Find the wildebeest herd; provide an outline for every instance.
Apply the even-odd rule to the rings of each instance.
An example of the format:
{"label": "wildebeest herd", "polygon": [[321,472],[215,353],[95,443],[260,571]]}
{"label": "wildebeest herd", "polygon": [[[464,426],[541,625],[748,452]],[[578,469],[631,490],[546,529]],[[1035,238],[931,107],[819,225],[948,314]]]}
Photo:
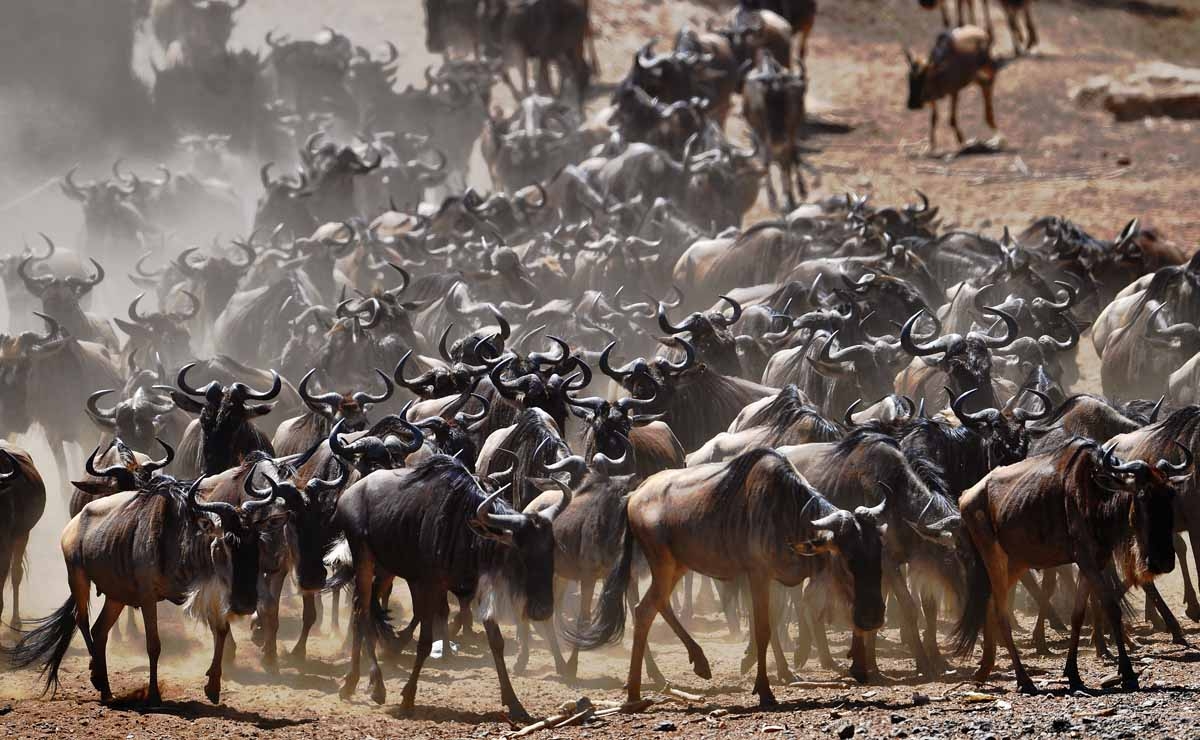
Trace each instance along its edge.
{"label": "wildebeest herd", "polygon": [[[669,52],[642,45],[600,114],[583,115],[598,72],[588,0],[425,0],[428,50],[446,55],[421,86],[396,90],[398,48],[369,51],[330,27],[308,41],[267,34],[267,57],[228,48],[242,0],[153,0],[145,10],[166,66],[156,69],[154,103],[194,163],[194,173],[141,174],[118,160],[105,180],[64,173],[61,192],[82,206],[84,228],[74,251],[44,240],[2,260],[12,332],[0,337],[0,406],[8,435],[43,429],[60,475],[74,484],[62,544],[69,597],[3,649],[12,667],[41,666],[51,689],[77,629],[91,657],[91,683],[108,700],[107,637],[126,607],[140,610],[150,664],[148,700],[158,702],[158,601],[185,605],[214,637],[205,696],[218,703],[235,620],[246,616],[265,671],[276,672],[281,600],[300,598],[304,625],[291,655],[301,660],[323,601],[335,623],[348,593],[352,612],[343,699],[355,695],[365,653],[371,699],[384,703],[387,662],[417,639],[400,709],[413,711],[421,668],[435,644],[465,638],[480,619],[510,717],[529,718],[509,680],[502,624],[515,623],[520,670],[536,629],[565,681],[577,679],[581,652],[619,641],[632,613],[628,702],[641,699],[643,665],[652,683],[665,682],[647,643],[659,615],[684,645],[696,675],[712,676],[706,654],[686,629],[712,579],[731,631],[749,615],[754,692],[769,706],[768,648],[783,681],[815,650],[823,666],[834,665],[826,630],[851,628],[850,675],[864,683],[878,678],[875,633],[892,617],[920,676],[932,682],[983,638],[978,681],[987,679],[1002,640],[1022,691],[1035,691],[1012,638],[1013,587],[1027,591],[1038,615],[1033,641],[1044,650],[1046,625],[1071,632],[1065,675],[1077,689],[1079,637],[1088,615],[1099,650],[1115,644],[1122,686],[1136,689],[1122,606],[1131,587],[1146,593],[1147,614],[1184,642],[1180,624],[1155,587],[1200,525],[1193,461],[1200,444],[1200,264],[1132,222],[1099,239],[1063,217],[1043,217],[1001,238],[940,227],[939,208],[918,192],[913,205],[883,206],[851,193],[798,204],[812,0],[743,0],[721,24],[679,29]],[[951,97],[951,127],[959,90],[977,82],[994,128],[991,89],[997,70],[990,23],[942,32],[928,61],[911,60],[909,108]],[[27,451],[0,447],[0,577],[12,576],[11,625],[19,630],[23,551],[46,502],[46,489]],[[251,226],[224,175],[232,157],[253,158],[259,186]],[[95,311],[90,296],[123,272],[138,288],[122,317]],[[1100,355],[1103,395],[1077,393],[1081,340]],[[1036,43],[1028,2],[1003,1],[1017,47]],[[470,149],[478,143],[494,187],[488,195],[466,187]],[[750,141],[734,144],[725,130],[739,103]],[[773,217],[745,223],[765,185]],[[1188,568],[1182,561],[1188,618],[1200,618]],[[245,238],[212,242],[220,224],[244,227]],[[1057,612],[1055,591],[1074,593],[1067,625]],[[402,619],[395,579],[405,581],[413,612]],[[494,106],[493,89],[512,92],[510,111]],[[938,617],[956,622],[947,644]]]}

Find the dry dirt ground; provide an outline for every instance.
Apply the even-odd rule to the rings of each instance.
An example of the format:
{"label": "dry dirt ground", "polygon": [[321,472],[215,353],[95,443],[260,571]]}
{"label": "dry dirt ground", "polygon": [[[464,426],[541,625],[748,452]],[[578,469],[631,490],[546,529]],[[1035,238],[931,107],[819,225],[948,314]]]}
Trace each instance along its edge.
{"label": "dry dirt ground", "polygon": [[[1187,63],[1200,59],[1200,1],[1106,0],[1037,3],[1035,11],[1044,43],[1039,53],[1005,68],[997,86],[998,116],[1007,149],[989,157],[936,158],[922,153],[929,118],[903,109],[905,87],[902,43],[920,52],[931,46],[938,18],[906,0],[825,2],[809,49],[810,109],[818,124],[810,138],[809,179],[816,197],[853,189],[886,204],[908,200],[918,187],[940,205],[946,222],[997,233],[1003,224],[1019,228],[1038,215],[1064,214],[1099,236],[1110,237],[1133,215],[1160,228],[1167,237],[1190,247],[1200,241],[1195,205],[1200,196],[1200,122],[1153,121],[1116,125],[1104,113],[1077,111],[1067,99],[1067,88],[1099,73],[1124,74],[1140,61],[1158,59]],[[1007,670],[982,689],[968,682],[971,659],[959,661],[960,670],[933,684],[917,685],[892,628],[884,634],[881,665],[897,683],[859,687],[812,663],[796,671],[809,685],[776,688],[780,709],[760,713],[750,692],[752,680],[737,671],[744,645],[708,614],[694,628],[713,665],[714,678],[706,683],[692,675],[684,651],[660,622],[653,633],[664,672],[679,688],[704,695],[694,706],[666,702],[640,715],[614,715],[584,727],[542,732],[539,737],[621,737],[645,734],[722,737],[773,734],[800,737],[855,732],[855,736],[1011,736],[1065,733],[1086,737],[1195,736],[1198,652],[1173,646],[1160,636],[1138,636],[1142,692],[1067,696],[1052,679],[1061,671],[1063,642],[1054,658],[1035,658],[1022,632],[1018,643],[1049,689],[1036,698],[1017,696]],[[234,628],[241,647],[236,666],[226,672],[222,705],[208,705],[201,692],[211,644],[205,632],[167,611],[162,677],[165,706],[150,709],[139,702],[148,676],[142,642],[110,643],[112,682],[119,701],[103,707],[87,680],[87,661],[78,635],[63,667],[63,687],[53,700],[40,700],[32,672],[0,674],[0,733],[13,737],[179,738],[240,737],[437,738],[494,737],[511,731],[501,714],[491,660],[477,643],[464,645],[461,657],[425,666],[414,719],[397,719],[397,702],[410,658],[384,664],[390,701],[378,708],[362,692],[351,702],[340,702],[335,693],[347,659],[340,636],[325,625],[303,666],[285,665],[279,677],[263,674],[244,625]],[[417,79],[429,59],[422,49],[423,19],[417,0],[307,1],[250,0],[234,42],[257,46],[267,28],[308,35],[325,22],[368,44],[391,38],[400,44],[407,78]],[[643,39],[658,35],[668,45],[674,29],[687,22],[701,27],[716,11],[705,5],[671,1],[592,0],[605,85],[619,79]],[[534,716],[552,714],[560,704],[586,695],[597,703],[619,701],[629,661],[625,646],[582,656],[579,682],[570,686],[553,677],[552,662],[540,643],[535,646],[529,672],[513,680],[518,693]],[[26,618],[48,613],[66,594],[56,536],[65,520],[63,502],[55,499],[35,534],[31,575],[24,589]],[[961,123],[969,135],[986,135],[975,94],[963,98]],[[1085,651],[1084,678],[1094,687],[1113,668]],[[289,646],[298,628],[294,599],[285,604],[284,644]],[[1176,575],[1163,590],[1183,616]],[[846,634],[833,639],[836,656],[844,662]],[[999,52],[1009,54],[1006,30],[999,29]],[[943,129],[939,142],[948,150],[952,136]],[[1190,638],[1200,644],[1199,630],[1188,622]],[[1094,376],[1095,365],[1085,361],[1085,378]],[[52,496],[62,488],[50,475]]]}

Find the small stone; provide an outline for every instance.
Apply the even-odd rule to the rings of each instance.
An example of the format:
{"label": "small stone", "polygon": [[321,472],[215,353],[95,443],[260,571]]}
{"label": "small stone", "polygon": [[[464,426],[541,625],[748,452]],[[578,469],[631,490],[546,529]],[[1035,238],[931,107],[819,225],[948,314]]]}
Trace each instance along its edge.
{"label": "small stone", "polygon": [[660,723],[654,727],[654,731],[661,732],[675,731],[677,727],[675,723],[670,721],[665,721]]}
{"label": "small stone", "polygon": [[1127,166],[1131,164],[1131,159],[1129,155],[1123,154],[1116,157],[1116,163],[1120,166]]}
{"label": "small stone", "polygon": [[889,717],[892,724],[899,724],[907,721],[907,718],[901,715],[897,714],[893,714]]}
{"label": "small stone", "polygon": [[1065,732],[1071,729],[1071,723],[1069,719],[1065,718],[1057,718],[1052,721],[1051,728],[1055,732]]}
{"label": "small stone", "polygon": [[841,728],[838,733],[838,737],[842,740],[848,740],[854,737],[856,730],[855,726],[851,723],[848,723]]}
{"label": "small stone", "polygon": [[913,692],[912,699],[914,706],[924,706],[929,704],[931,700],[929,696],[918,692]]}

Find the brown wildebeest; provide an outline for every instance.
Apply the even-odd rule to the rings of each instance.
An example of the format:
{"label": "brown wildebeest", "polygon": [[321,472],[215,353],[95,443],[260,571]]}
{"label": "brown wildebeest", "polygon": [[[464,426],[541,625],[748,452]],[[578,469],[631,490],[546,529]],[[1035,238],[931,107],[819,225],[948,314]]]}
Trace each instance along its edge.
{"label": "brown wildebeest", "polygon": [[[1037,692],[1017,653],[1009,620],[1008,593],[1028,568],[1046,569],[1075,562],[1081,577],[1072,614],[1071,639],[1064,670],[1072,691],[1083,688],[1077,665],[1079,636],[1088,599],[1096,598],[1115,631],[1123,688],[1136,689],[1139,681],[1126,652],[1121,601],[1125,583],[1138,586],[1174,569],[1173,534],[1175,486],[1185,478],[1194,456],[1183,446],[1184,461],[1176,465],[1162,457],[1153,465],[1140,460],[1122,462],[1113,454],[1114,442],[1103,448],[1087,438],[1075,438],[1058,449],[993,471],[959,500],[963,523],[969,536],[968,597],[962,618],[954,631],[959,655],[970,653],[981,630],[984,634],[983,657],[974,680],[985,681],[994,667],[996,631],[1005,641],[1021,692]],[[1112,567],[1114,559],[1121,573]]]}
{"label": "brown wildebeest", "polygon": [[[883,506],[845,511],[837,508],[810,486],[781,454],[764,447],[746,453],[725,464],[712,464],[657,473],[631,493],[624,510],[626,519],[622,556],[606,578],[594,620],[579,633],[567,636],[586,650],[620,639],[625,621],[624,599],[630,581],[635,543],[644,554],[652,574],[651,586],[634,610],[635,628],[627,691],[629,703],[641,700],[641,667],[646,651],[649,630],[656,614],[661,614],[687,649],[695,674],[709,680],[711,672],[705,653],[678,620],[669,601],[672,591],[687,569],[722,580],[748,578],[751,593],[758,668],[754,689],[763,706],[776,703],[766,673],[766,652],[771,633],[769,595],[772,580],[794,586],[830,567],[836,585],[853,605],[854,639],[852,651],[861,655],[865,634],[880,627],[885,607],[881,594]],[[802,557],[831,554],[831,560]]]}
{"label": "brown wildebeest", "polygon": [[928,60],[915,59],[906,48],[905,55],[909,64],[909,92],[907,107],[911,110],[919,110],[928,105],[931,111],[929,142],[929,151],[936,149],[937,101],[948,96],[950,100],[950,125],[961,147],[965,140],[957,122],[957,106],[959,93],[971,84],[978,84],[982,93],[985,121],[993,131],[997,129],[993,103],[993,88],[996,75],[1002,65],[991,54],[989,36],[977,26],[965,26],[939,33]]}
{"label": "brown wildebeest", "polygon": [[[107,635],[126,605],[141,609],[145,626],[147,653],[150,661],[148,703],[162,703],[156,674],[161,647],[158,633],[157,603],[163,599],[182,605],[193,591],[203,600],[227,601],[232,612],[245,615],[255,610],[259,562],[259,525],[264,516],[272,516],[274,497],[235,508],[229,504],[204,502],[196,497],[202,478],[187,487],[173,478],[162,476],[150,479],[141,489],[121,492],[90,503],[65,526],[61,542],[71,594],[55,612],[39,621],[36,629],[26,634],[12,651],[13,667],[21,668],[40,662],[46,677],[45,690],[57,689],[59,668],[76,629],[80,630],[91,657],[91,680],[105,703],[112,698],[106,663]],[[227,630],[225,634],[214,630],[214,665],[219,668],[215,676],[211,671],[204,693],[215,704],[220,698],[220,662]],[[89,631],[88,604],[92,585],[105,596],[104,607]]]}
{"label": "brown wildebeest", "polygon": [[743,109],[745,117],[758,138],[763,144],[763,159],[769,204],[772,209],[778,209],[779,205],[770,172],[772,161],[780,168],[781,186],[789,212],[797,207],[792,180],[802,199],[807,195],[807,190],[800,172],[799,139],[805,118],[805,100],[807,85],[803,72],[791,73],[774,58],[769,50],[763,50],[758,60],[748,72],[743,85]]}
{"label": "brown wildebeest", "polygon": [[19,590],[24,573],[23,563],[30,533],[43,514],[46,497],[44,483],[28,452],[19,448],[0,443],[0,615],[3,611],[3,587],[10,574],[13,598],[10,625],[18,631],[21,627]]}

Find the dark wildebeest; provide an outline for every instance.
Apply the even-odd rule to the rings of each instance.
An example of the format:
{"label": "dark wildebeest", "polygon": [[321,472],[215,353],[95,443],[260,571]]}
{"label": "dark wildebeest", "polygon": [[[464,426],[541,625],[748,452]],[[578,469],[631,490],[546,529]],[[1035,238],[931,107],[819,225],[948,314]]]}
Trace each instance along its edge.
{"label": "dark wildebeest", "polygon": [[[583,109],[592,72],[585,54],[586,42],[591,32],[588,0],[498,0],[493,3],[486,28],[496,35],[504,58],[508,64],[517,66],[521,76],[521,92],[515,97],[529,96],[528,65],[531,59],[538,62],[538,92],[551,95],[550,64],[557,64],[563,81],[569,76],[574,84],[579,108]],[[510,88],[515,89],[504,71],[503,76]]]}
{"label": "dark wildebeest", "polygon": [[793,34],[800,34],[800,43],[797,55],[798,60],[803,66],[806,55],[807,41],[815,22],[815,17],[817,13],[817,0],[741,0],[740,7],[749,10],[770,10],[783,18],[790,24]]}
{"label": "dark wildebeest", "polygon": [[[166,476],[150,479],[144,488],[115,494],[88,504],[64,529],[61,542],[71,593],[63,605],[22,638],[12,652],[14,667],[25,667],[41,662],[46,677],[45,690],[58,689],[58,671],[76,629],[80,630],[91,657],[91,680],[105,703],[112,700],[106,661],[107,634],[126,605],[141,609],[145,626],[147,653],[150,661],[148,703],[161,704],[157,669],[161,649],[157,619],[157,603],[163,599],[181,605],[196,591],[192,599],[220,600],[232,613],[246,615],[255,610],[259,561],[258,529],[263,518],[272,516],[273,498],[249,503],[237,508],[225,503],[208,503],[196,498],[202,478],[188,486]],[[228,627],[224,614],[218,623],[210,618],[214,641],[213,666],[204,693],[214,704],[220,700],[220,662]],[[106,599],[94,626],[89,626],[89,601],[92,584]]]}
{"label": "dark wildebeest", "polygon": [[[771,450],[760,447],[729,462],[658,473],[640,485],[627,499],[622,555],[605,580],[594,620],[571,639],[587,650],[620,639],[625,623],[625,596],[630,584],[635,544],[644,553],[653,577],[650,587],[634,610],[635,627],[626,698],[631,704],[641,699],[641,671],[649,630],[656,614],[661,614],[685,646],[695,674],[708,680],[712,674],[703,650],[686,631],[671,608],[670,595],[687,569],[723,580],[747,577],[750,585],[758,666],[754,690],[763,706],[776,703],[766,674],[766,651],[770,639],[769,588],[772,580],[795,586],[827,567],[833,570],[835,585],[853,605],[854,654],[861,654],[865,634],[881,627],[885,605],[881,594],[882,548],[881,522],[884,506],[851,512],[838,509],[813,489],[785,458]],[[834,554],[832,561],[805,559],[804,555]]]}
{"label": "dark wildebeest", "polygon": [[180,444],[180,470],[183,475],[194,474],[216,475],[238,464],[252,451],[263,451],[274,456],[270,440],[253,425],[253,418],[270,413],[273,404],[247,404],[246,401],[271,401],[278,396],[282,388],[281,378],[274,371],[272,388],[265,392],[257,392],[239,381],[226,386],[215,380],[198,390],[191,387],[186,380],[187,371],[197,363],[189,363],[180,369],[176,381],[179,391],[172,391],[171,396],[180,408],[199,417],[190,424]]}
{"label": "dark wildebeest", "polygon": [[178,42],[184,60],[195,59],[197,55],[211,56],[223,52],[226,48],[234,26],[233,14],[245,5],[246,0],[234,0],[227,2],[220,0],[150,0],[150,23],[154,36],[165,51]]}
{"label": "dark wildebeest", "polygon": [[985,332],[970,331],[963,335],[956,333],[941,334],[941,324],[934,318],[935,331],[932,340],[920,344],[913,338],[913,331],[924,312],[919,312],[910,317],[900,331],[900,342],[904,350],[914,356],[914,361],[896,377],[895,392],[932,403],[940,393],[949,385],[955,398],[972,389],[978,389],[967,406],[968,411],[977,411],[983,408],[1000,408],[1003,404],[999,401],[992,375],[991,351],[1008,347],[1017,336],[1019,330],[1016,319],[1010,314],[996,308],[986,308],[987,312],[1000,318],[1006,327],[1003,337],[994,337]]}
{"label": "dark wildebeest", "polygon": [[776,60],[765,50],[746,76],[743,86],[743,112],[751,128],[762,143],[769,205],[773,209],[778,209],[778,202],[770,172],[772,161],[780,167],[781,183],[788,211],[795,209],[796,201],[793,189],[793,175],[801,198],[806,197],[807,191],[800,171],[799,139],[805,118],[806,81],[802,73],[791,73]]}
{"label": "dark wildebeest", "polygon": [[409,469],[376,471],[351,486],[339,497],[333,523],[345,533],[353,557],[355,590],[355,624],[350,666],[340,693],[344,700],[352,696],[359,680],[360,656],[364,638],[369,659],[372,700],[382,704],[387,694],[374,647],[383,625],[372,593],[376,576],[390,575],[408,580],[421,630],[415,662],[402,694],[401,712],[407,715],[413,712],[419,672],[432,647],[434,624],[445,622],[448,592],[465,599],[478,595],[485,598],[484,624],[501,687],[501,699],[513,718],[529,718],[509,682],[503,656],[503,638],[496,622],[495,606],[507,595],[524,619],[547,620],[553,612],[553,519],[571,503],[568,496],[558,505],[531,517],[517,512],[498,500],[505,488],[486,494],[461,462],[438,454]]}
{"label": "dark wildebeest", "polygon": [[3,610],[3,588],[11,573],[12,612],[9,624],[16,630],[21,630],[20,601],[19,591],[24,572],[24,560],[30,533],[42,516],[46,501],[45,485],[28,452],[21,449],[0,443],[0,615]]}
{"label": "dark wildebeest", "polygon": [[334,424],[341,420],[345,420],[344,431],[349,432],[364,431],[369,425],[366,413],[369,407],[386,402],[393,395],[394,385],[391,379],[380,370],[375,370],[384,383],[384,391],[376,396],[366,391],[342,393],[331,391],[310,395],[308,385],[316,371],[312,369],[303,378],[297,389],[308,410],[304,414],[282,422],[276,430],[272,443],[276,455],[285,456],[301,452],[327,437]]}
{"label": "dark wildebeest", "polygon": [[950,97],[950,125],[961,147],[965,140],[957,121],[958,94],[969,85],[977,84],[980,88],[983,100],[985,121],[992,130],[997,130],[993,104],[993,90],[996,74],[1003,65],[991,56],[989,36],[976,26],[965,26],[939,33],[928,61],[913,58],[906,48],[905,54],[909,64],[909,92],[907,107],[911,110],[919,110],[928,105],[931,111],[929,146],[931,152],[936,149],[937,101],[946,96]]}
{"label": "dark wildebeest", "polygon": [[985,682],[994,667],[997,630],[1007,646],[1020,691],[1033,694],[1037,689],[1023,666],[1012,636],[1008,602],[1010,590],[1029,568],[1049,568],[1075,563],[1081,575],[1072,615],[1071,638],[1064,671],[1072,691],[1085,689],[1077,668],[1078,640],[1089,597],[1100,604],[1115,633],[1123,687],[1136,690],[1139,681],[1126,652],[1121,601],[1125,584],[1140,585],[1174,569],[1173,546],[1175,488],[1189,473],[1193,456],[1185,446],[1183,463],[1175,464],[1161,457],[1154,465],[1140,460],[1121,462],[1112,452],[1115,442],[1102,449],[1095,441],[1077,437],[1060,448],[993,471],[961,497],[960,508],[970,544],[966,609],[954,633],[960,655],[971,653],[981,629],[984,633],[983,657],[974,679]]}

